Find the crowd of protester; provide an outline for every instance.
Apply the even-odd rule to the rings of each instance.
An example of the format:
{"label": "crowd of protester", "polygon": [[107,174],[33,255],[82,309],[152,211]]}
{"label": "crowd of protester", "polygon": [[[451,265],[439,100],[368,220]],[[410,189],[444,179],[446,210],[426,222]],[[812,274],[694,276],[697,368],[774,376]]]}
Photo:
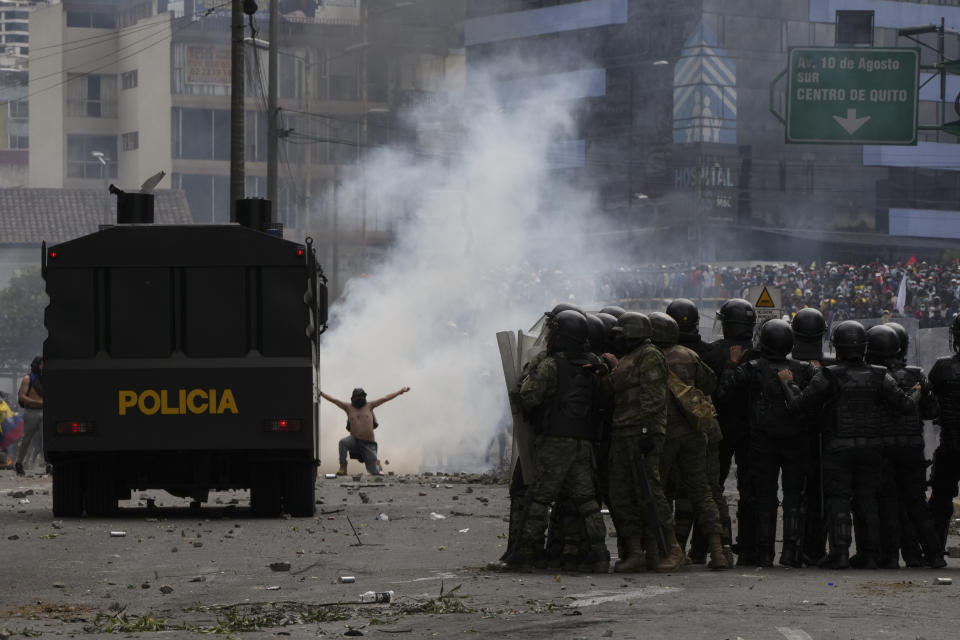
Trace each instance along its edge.
{"label": "crowd of protester", "polygon": [[[850,318],[915,317],[921,328],[947,326],[960,309],[960,264],[929,263],[911,259],[899,264],[872,263],[856,265],[833,262],[804,264],[795,263],[726,265],[720,264],[695,265],[687,264],[623,267],[601,276],[599,286],[601,299],[621,301],[683,297],[695,300],[717,299],[721,301],[736,297],[745,297],[749,286],[764,285],[780,288],[783,294],[783,312],[789,315],[804,307],[813,307],[822,311],[828,323]],[[902,281],[905,287],[902,314],[897,302]]]}

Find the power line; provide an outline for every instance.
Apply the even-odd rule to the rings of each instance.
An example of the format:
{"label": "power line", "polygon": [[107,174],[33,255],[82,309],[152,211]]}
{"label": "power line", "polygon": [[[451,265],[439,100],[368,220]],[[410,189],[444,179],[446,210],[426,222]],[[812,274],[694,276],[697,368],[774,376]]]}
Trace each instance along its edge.
{"label": "power line", "polygon": [[[126,34],[136,32],[140,30],[153,28],[159,24],[166,25],[167,22],[144,25],[139,25],[135,23],[129,26],[111,30],[109,33],[96,35],[56,44],[37,47],[31,45],[30,50],[31,54],[34,52],[53,48],[66,47],[73,44],[95,40],[101,40],[105,41],[115,37],[122,32]],[[230,5],[229,0],[223,4],[206,9],[196,11],[190,15],[185,15],[180,19],[191,19],[198,16],[205,17],[213,13],[218,9]],[[35,59],[31,55],[31,60]],[[102,42],[92,43],[99,44]]]}
{"label": "power line", "polygon": [[[93,68],[87,71],[78,72],[74,75],[82,77],[90,75],[97,71],[113,66],[169,39],[178,33],[197,23],[197,21],[191,21],[178,29],[174,30],[168,35],[162,34],[160,39],[117,59]],[[29,93],[23,97],[0,102],[1,106],[33,97],[44,92],[66,84],[70,80],[69,76],[70,72],[75,71],[81,66],[86,66],[91,63],[85,63],[72,68],[59,70],[53,73],[34,78],[35,81],[61,75],[69,75],[64,79],[51,85]],[[121,48],[107,55],[96,58],[93,62],[100,60],[148,40],[158,34],[153,34]],[[218,9],[230,5],[229,1],[206,10],[204,17],[210,15]]]}

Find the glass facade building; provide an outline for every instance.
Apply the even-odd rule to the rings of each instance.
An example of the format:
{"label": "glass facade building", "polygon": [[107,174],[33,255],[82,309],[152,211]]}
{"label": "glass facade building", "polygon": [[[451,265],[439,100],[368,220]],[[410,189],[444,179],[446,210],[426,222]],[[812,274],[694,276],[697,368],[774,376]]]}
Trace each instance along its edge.
{"label": "glass facade building", "polygon": [[[643,243],[663,259],[814,259],[828,256],[857,258],[934,256],[949,246],[960,215],[960,147],[955,136],[933,129],[921,129],[917,146],[786,144],[784,125],[770,110],[784,111],[786,81],[773,82],[786,68],[791,47],[835,47],[837,10],[874,11],[874,47],[921,47],[921,65],[936,65],[941,54],[936,32],[918,36],[924,46],[898,34],[898,29],[944,22],[943,57],[960,57],[960,38],[950,30],[960,30],[960,1],[912,2],[889,0],[677,0],[667,3],[650,0],[471,0],[465,25],[468,78],[471,69],[498,67],[497,61],[513,58],[536,61],[536,73],[503,79],[511,94],[522,95],[553,79],[564,78],[574,104],[579,140],[557,142],[580,145],[581,156],[567,152],[560,170],[567,180],[599,194],[599,215],[657,241]],[[958,119],[951,104],[960,91],[960,75],[946,81],[946,109],[941,109],[939,80],[934,79],[920,89],[919,122],[925,126]],[[931,75],[928,69],[921,74],[921,83]]]}

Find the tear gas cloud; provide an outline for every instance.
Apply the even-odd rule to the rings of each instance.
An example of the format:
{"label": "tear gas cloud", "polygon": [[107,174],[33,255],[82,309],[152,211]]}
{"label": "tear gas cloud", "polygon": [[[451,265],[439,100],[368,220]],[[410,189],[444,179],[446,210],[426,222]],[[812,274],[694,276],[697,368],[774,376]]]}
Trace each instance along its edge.
{"label": "tear gas cloud", "polygon": [[[372,149],[366,159],[366,193],[361,179],[342,183],[338,197],[340,219],[360,212],[366,197],[368,216],[389,217],[396,241],[365,277],[352,279],[331,311],[330,322],[321,346],[321,389],[346,401],[353,387],[364,386],[371,401],[408,385],[411,391],[377,410],[380,458],[390,462],[385,471],[482,471],[497,462],[496,436],[510,426],[510,414],[495,333],[527,328],[557,302],[573,299],[588,308],[601,302],[588,276],[595,267],[585,267],[584,231],[597,231],[593,196],[566,183],[549,167],[559,159],[557,141],[578,139],[569,101],[570,89],[561,82],[539,83],[536,93],[517,103],[515,94],[504,99],[503,85],[471,66],[465,103],[451,123],[449,108],[426,105],[414,110],[413,117],[424,131],[433,123],[446,122],[438,135],[446,151],[416,152],[391,148]],[[337,440],[346,435],[344,413],[324,400],[321,411],[323,458],[326,469],[336,465]],[[514,76],[537,75],[534,68],[515,69]],[[351,460],[351,469],[358,472],[362,465]]]}

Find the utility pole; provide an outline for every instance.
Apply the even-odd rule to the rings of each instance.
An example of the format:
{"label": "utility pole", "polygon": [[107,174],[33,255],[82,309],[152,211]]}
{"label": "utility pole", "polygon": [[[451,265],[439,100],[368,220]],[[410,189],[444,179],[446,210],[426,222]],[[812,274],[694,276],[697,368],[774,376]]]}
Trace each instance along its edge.
{"label": "utility pole", "polygon": [[278,182],[278,119],[279,115],[278,100],[278,36],[279,0],[270,0],[268,71],[268,112],[267,116],[268,124],[267,147],[267,198],[271,203],[274,221],[279,221]]}
{"label": "utility pole", "polygon": [[231,45],[231,96],[230,171],[230,222],[236,222],[236,202],[243,198],[245,193],[244,182],[245,178],[244,157],[244,46],[243,38],[244,32],[244,0],[232,0]]}

